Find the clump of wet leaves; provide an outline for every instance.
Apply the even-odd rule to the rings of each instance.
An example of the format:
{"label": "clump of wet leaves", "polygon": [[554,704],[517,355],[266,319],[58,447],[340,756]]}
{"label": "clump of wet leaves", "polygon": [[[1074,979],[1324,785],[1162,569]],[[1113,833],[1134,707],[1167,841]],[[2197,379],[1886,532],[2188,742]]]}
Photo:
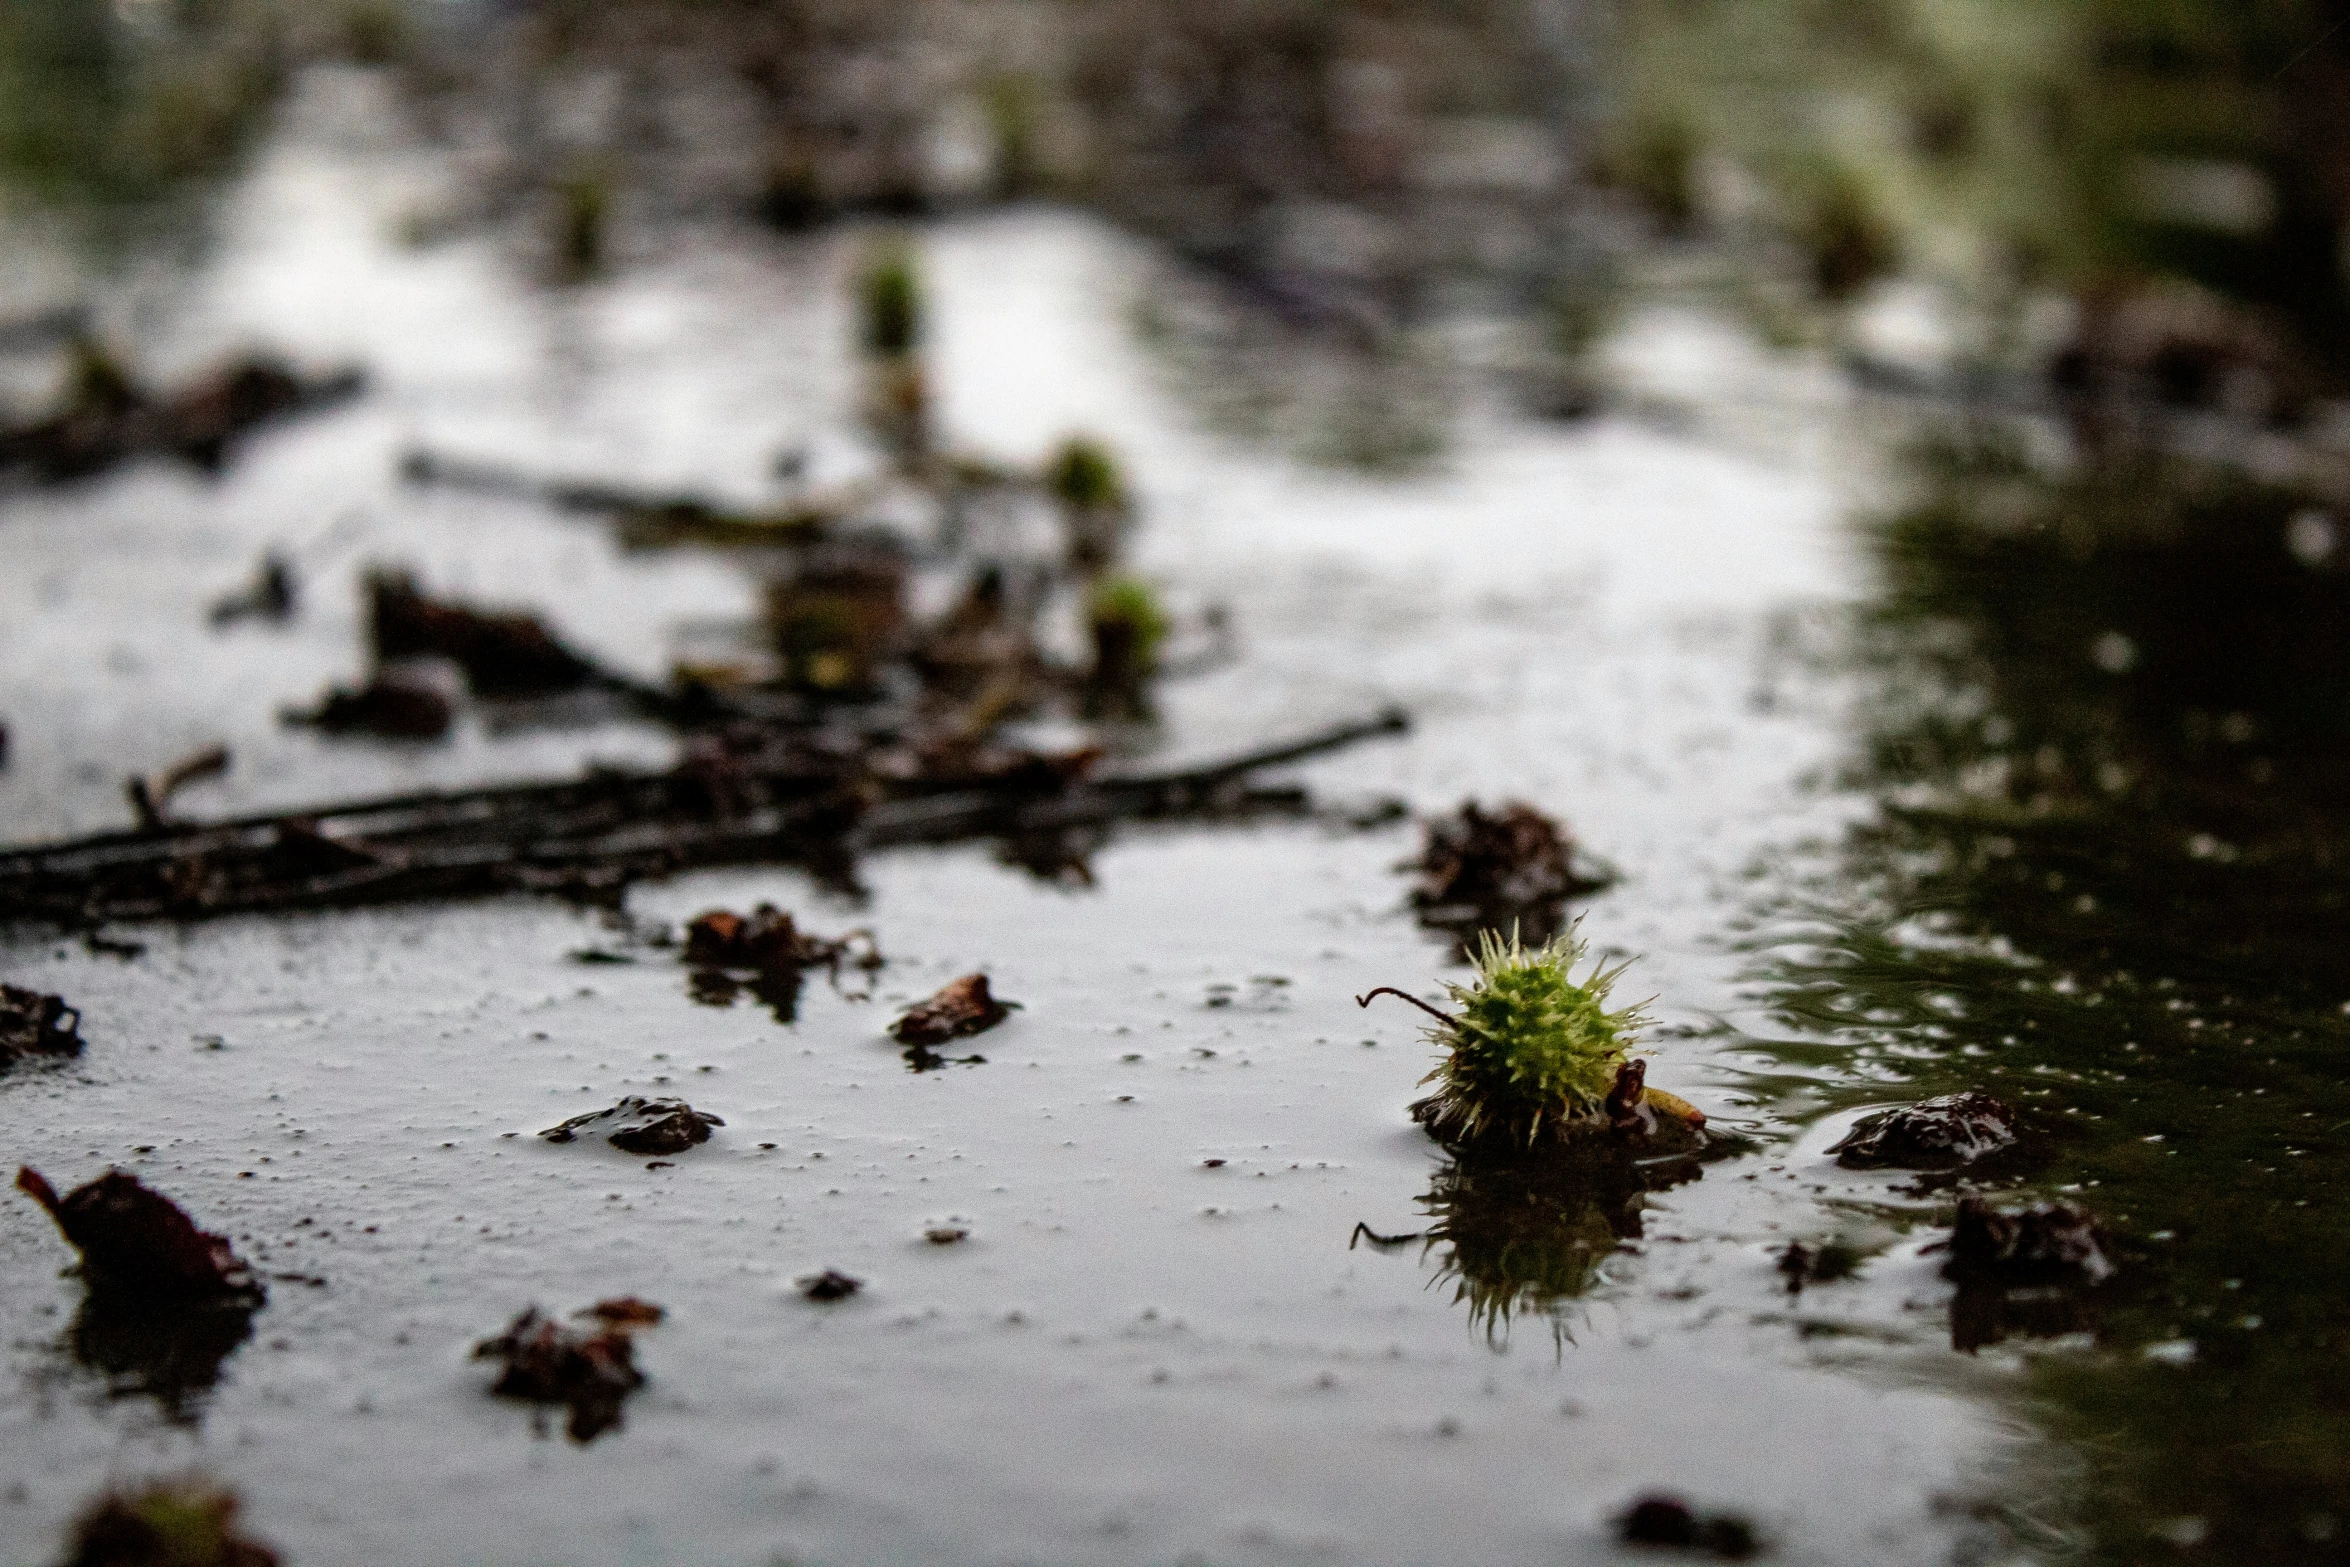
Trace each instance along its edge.
{"label": "clump of wet leaves", "polygon": [[1384,993],[1419,1006],[1437,1021],[1426,1034],[1445,1054],[1423,1082],[1437,1085],[1436,1092],[1412,1105],[1411,1115],[1447,1146],[1528,1148],[1567,1141],[1581,1134],[1612,1131],[1697,1137],[1704,1115],[1674,1096],[1644,1087],[1645,1067],[1628,1059],[1633,1036],[1646,1019],[1640,1004],[1609,1009],[1611,990],[1629,962],[1610,966],[1594,961],[1579,979],[1573,970],[1588,954],[1573,931],[1533,947],[1488,931],[1480,940],[1471,981],[1446,985],[1458,1012],[1445,1012],[1389,986],[1357,999],[1361,1005]]}
{"label": "clump of wet leaves", "polygon": [[2074,1203],[2053,1202],[2005,1212],[1978,1195],[1959,1198],[1943,1273],[1958,1285],[1951,1307],[1952,1347],[1967,1352],[2013,1336],[2052,1337],[2094,1330],[2100,1318],[2100,1297],[2118,1273],[2112,1240],[2096,1217]]}
{"label": "clump of wet leaves", "polygon": [[1994,1096],[1975,1089],[1892,1108],[1863,1118],[1829,1150],[1845,1168],[1950,1171],[2017,1150],[2023,1134],[2016,1112]]}
{"label": "clump of wet leaves", "polygon": [[21,1062],[36,1058],[68,1058],[79,1054],[83,1044],[78,1032],[81,1015],[61,997],[9,984],[0,984],[0,1073]]}
{"label": "clump of wet leaves", "polygon": [[490,1391],[496,1396],[568,1409],[567,1433],[574,1442],[586,1443],[622,1424],[621,1402],[647,1380],[634,1360],[634,1333],[662,1321],[663,1309],[632,1296],[599,1303],[577,1314],[592,1324],[575,1328],[541,1313],[535,1305],[523,1311],[502,1334],[477,1344],[473,1358],[500,1361],[502,1369]]}
{"label": "clump of wet leaves", "polygon": [[100,1497],[75,1521],[62,1567],[278,1567],[280,1558],[274,1550],[242,1534],[238,1528],[239,1500],[231,1491],[192,1478],[153,1483],[135,1490],[116,1491]]}
{"label": "clump of wet leaves", "polygon": [[[994,997],[986,973],[971,973],[948,983],[932,996],[908,1009],[892,1026],[892,1037],[907,1050],[910,1065],[919,1070],[945,1063],[934,1047],[984,1032],[1005,1020],[1018,1004]],[[977,1064],[985,1058],[975,1056],[964,1059]]]}
{"label": "clump of wet leaves", "polygon": [[1548,942],[1564,928],[1567,900],[1605,888],[1614,878],[1606,869],[1579,862],[1575,841],[1557,821],[1523,802],[1508,802],[1490,812],[1471,799],[1452,814],[1427,821],[1421,855],[1407,866],[1419,877],[1410,899],[1424,926],[1458,934],[1465,957],[1475,958],[1469,943],[1474,932],[1510,928],[1536,943]]}
{"label": "clump of wet leaves", "polygon": [[575,1116],[537,1134],[551,1143],[571,1143],[583,1135],[603,1134],[608,1144],[624,1152],[649,1156],[671,1156],[708,1141],[713,1128],[725,1125],[722,1118],[697,1111],[682,1099],[625,1096],[612,1107]]}
{"label": "clump of wet leaves", "polygon": [[1618,1535],[1627,1544],[1689,1551],[1728,1560],[1746,1560],[1758,1555],[1763,1544],[1752,1522],[1734,1513],[1701,1511],[1679,1497],[1654,1493],[1640,1499],[1618,1519]]}

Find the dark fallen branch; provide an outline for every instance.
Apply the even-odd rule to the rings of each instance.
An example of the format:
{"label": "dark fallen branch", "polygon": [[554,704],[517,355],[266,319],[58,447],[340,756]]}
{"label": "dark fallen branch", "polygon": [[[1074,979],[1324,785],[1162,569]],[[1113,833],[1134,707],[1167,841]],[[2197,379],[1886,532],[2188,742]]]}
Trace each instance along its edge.
{"label": "dark fallen branch", "polygon": [[1281,745],[1179,770],[1089,780],[1078,766],[1009,767],[941,791],[937,779],[883,780],[864,768],[861,756],[791,746],[772,757],[739,758],[696,751],[668,773],[601,771],[572,782],[416,794],[200,825],[164,821],[159,829],[103,834],[59,844],[0,851],[0,924],[39,920],[74,929],[144,919],[194,920],[232,914],[533,892],[591,901],[615,901],[631,883],[706,866],[771,862],[835,866],[862,849],[1002,838],[1008,841],[1115,822],[1302,811],[1310,805],[1301,789],[1252,784],[1255,772],[1407,728],[1403,714],[1391,712]]}
{"label": "dark fallen branch", "polygon": [[403,456],[399,468],[404,481],[505,497],[543,505],[557,511],[611,519],[619,523],[623,544],[640,548],[689,543],[743,547],[790,547],[816,542],[855,497],[845,497],[841,503],[801,502],[766,512],[737,508],[694,493],[653,491],[594,481],[541,478],[505,465],[447,456],[416,448]]}

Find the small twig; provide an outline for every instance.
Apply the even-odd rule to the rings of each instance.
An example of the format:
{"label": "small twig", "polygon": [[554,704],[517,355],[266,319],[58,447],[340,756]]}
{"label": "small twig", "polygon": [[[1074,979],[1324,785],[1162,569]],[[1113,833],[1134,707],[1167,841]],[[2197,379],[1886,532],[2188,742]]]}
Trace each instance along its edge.
{"label": "small twig", "polygon": [[1420,999],[1394,987],[1382,986],[1356,998],[1359,1007],[1367,1008],[1372,1000],[1383,994],[1402,999],[1428,1013],[1449,1027],[1458,1027],[1458,1021],[1454,1016],[1439,1009]]}

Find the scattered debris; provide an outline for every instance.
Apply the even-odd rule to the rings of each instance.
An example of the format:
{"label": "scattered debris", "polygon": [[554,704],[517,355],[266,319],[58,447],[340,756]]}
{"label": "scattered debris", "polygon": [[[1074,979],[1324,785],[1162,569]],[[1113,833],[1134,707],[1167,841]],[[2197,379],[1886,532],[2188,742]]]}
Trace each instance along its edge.
{"label": "scattered debris", "polygon": [[634,1296],[621,1296],[601,1301],[577,1314],[594,1317],[610,1326],[626,1328],[653,1326],[666,1319],[665,1308]]}
{"label": "scattered debris", "polygon": [[533,1305],[517,1317],[500,1336],[478,1343],[473,1358],[502,1362],[502,1371],[490,1391],[497,1396],[570,1409],[566,1432],[573,1441],[584,1444],[621,1425],[621,1402],[647,1380],[635,1364],[633,1331],[647,1322],[640,1320],[615,1321],[599,1317],[604,1325],[594,1330],[574,1329],[544,1315]]}
{"label": "scattered debris", "polygon": [[365,735],[386,739],[428,741],[445,738],[454,723],[455,705],[448,695],[421,674],[395,666],[378,671],[367,684],[355,690],[341,685],[331,686],[315,706],[307,709],[281,709],[280,721],[289,725],[312,727],[332,736]]}
{"label": "scattered debris", "polygon": [[122,1170],[113,1170],[60,1198],[51,1184],[31,1167],[20,1167],[14,1184],[50,1212],[66,1239],[82,1253],[90,1286],[161,1299],[239,1299],[258,1304],[266,1294],[250,1268],[236,1256],[228,1238],[200,1230],[181,1209]]}
{"label": "scattered debris", "polygon": [[699,1112],[682,1100],[671,1098],[648,1099],[634,1095],[621,1098],[612,1108],[575,1116],[537,1135],[552,1143],[570,1143],[583,1132],[601,1131],[613,1147],[632,1154],[655,1156],[678,1154],[709,1139],[711,1129],[725,1124],[721,1118]]}
{"label": "scattered debris", "polygon": [[1800,1241],[1792,1241],[1778,1256],[1775,1269],[1787,1279],[1786,1290],[1791,1295],[1799,1295],[1807,1284],[1833,1282],[1852,1277],[1857,1271],[1863,1256],[1857,1249],[1844,1242],[1832,1239],[1810,1248]]}
{"label": "scattered debris", "polygon": [[279,1567],[280,1557],[274,1550],[241,1534],[236,1524],[241,1502],[234,1493],[193,1478],[152,1483],[138,1490],[105,1494],[80,1515],[73,1527],[64,1567]]}
{"label": "scattered debris", "polygon": [[2102,1284],[2115,1273],[2108,1236],[2093,1215],[2076,1205],[2059,1201],[2004,1213],[1976,1195],[1959,1198],[1944,1274],[1952,1279],[2007,1287],[2064,1284]]}
{"label": "scattered debris", "polygon": [[1618,1520],[1619,1536],[1628,1544],[1692,1550],[1727,1560],[1747,1560],[1758,1554],[1762,1544],[1751,1522],[1731,1513],[1701,1513],[1676,1496],[1652,1495],[1641,1498]]}
{"label": "scattered debris", "polygon": [[706,865],[796,862],[844,874],[852,852],[1105,827],[1114,822],[1300,813],[1312,805],[1300,789],[1251,783],[1259,771],[1410,727],[1393,711],[1201,765],[1098,779],[1030,752],[1025,765],[992,765],[980,775],[903,779],[870,771],[871,745],[853,737],[845,748],[759,728],[693,746],[675,769],[646,773],[600,769],[577,781],[498,786],[364,801],[142,834],[108,833],[50,846],[0,851],[0,922],[42,919],[77,929],[112,921],[208,918],[228,914],[534,891],[610,903],[634,880]]}
{"label": "scattered debris", "polygon": [[1860,1119],[1846,1136],[1828,1150],[1845,1168],[1868,1169],[1950,1170],[2015,1146],[2019,1137],[2017,1116],[2011,1108],[1985,1092],[1970,1090],[1880,1112]]}
{"label": "scattered debris", "polygon": [[0,982],[0,1072],[28,1058],[37,1056],[68,1057],[78,1055],[84,1045],[78,1033],[80,1013],[60,997]]}
{"label": "scattered debris", "polygon": [[952,981],[933,996],[909,1009],[893,1026],[892,1035],[900,1044],[912,1047],[929,1047],[983,1032],[1001,1023],[1018,1004],[999,1000],[991,994],[986,974],[973,973]]}
{"label": "scattered debris", "polygon": [[833,1269],[828,1269],[820,1273],[803,1277],[795,1281],[796,1287],[805,1298],[819,1303],[830,1303],[845,1299],[857,1293],[863,1286],[862,1280]]}
{"label": "scattered debris", "polygon": [[1356,999],[1363,1007],[1383,993],[1417,1006],[1437,1021],[1426,1034],[1446,1055],[1422,1082],[1438,1084],[1437,1092],[1412,1105],[1411,1115],[1447,1146],[1531,1149],[1595,1132],[1668,1138],[1682,1145],[1702,1145],[1705,1116],[1683,1100],[1645,1087],[1645,1065],[1626,1059],[1632,1033],[1646,1020],[1639,1005],[1608,1011],[1605,1005],[1614,982],[1628,964],[1594,966],[1580,981],[1571,972],[1586,950],[1572,931],[1532,949],[1488,931],[1481,940],[1471,983],[1446,986],[1459,1012],[1450,1014],[1394,987],[1379,987]]}
{"label": "scattered debris", "polygon": [[598,680],[597,666],[560,642],[537,617],[525,613],[488,611],[426,596],[406,572],[380,569],[369,574],[365,584],[372,649],[378,663],[417,657],[443,657],[461,668],[473,693],[492,698],[536,697],[577,690]]}
{"label": "scattered debris", "polygon": [[151,833],[164,832],[169,824],[167,815],[172,797],[187,785],[223,776],[231,765],[232,757],[227,745],[215,744],[185,756],[154,775],[129,779],[124,789],[135,813],[141,831]]}
{"label": "scattered debris", "polygon": [[1508,802],[1491,815],[1470,799],[1452,816],[1429,819],[1421,857],[1407,865],[1420,879],[1410,898],[1424,926],[1454,932],[1467,953],[1470,937],[1481,930],[1511,930],[1537,945],[1550,940],[1564,928],[1566,900],[1605,888],[1615,878],[1603,869],[1578,868],[1575,842],[1556,821],[1522,802]]}
{"label": "scattered debris", "polygon": [[170,452],[211,474],[220,471],[238,440],[265,423],[346,400],[363,388],[364,375],[353,369],[307,380],[274,357],[256,356],[233,360],[160,397],[140,387],[103,347],[85,336],[74,341],[67,389],[57,410],[44,418],[0,431],[0,471],[22,469],[41,482],[54,483],[94,475],[139,455]]}
{"label": "scattered debris", "polygon": [[720,908],[700,914],[688,924],[684,957],[688,963],[710,968],[767,971],[824,967],[836,973],[845,960],[871,972],[885,963],[869,930],[858,929],[832,940],[799,930],[792,916],[763,901],[747,917]]}
{"label": "scattered debris", "polygon": [[248,583],[216,600],[209,611],[209,623],[218,630],[250,617],[279,624],[292,618],[299,596],[293,564],[283,555],[274,551],[265,554]]}

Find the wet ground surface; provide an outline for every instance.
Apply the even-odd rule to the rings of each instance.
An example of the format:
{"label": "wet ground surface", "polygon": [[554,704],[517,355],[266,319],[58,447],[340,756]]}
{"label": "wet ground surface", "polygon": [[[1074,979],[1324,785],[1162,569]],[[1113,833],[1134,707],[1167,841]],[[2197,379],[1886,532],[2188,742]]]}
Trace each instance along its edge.
{"label": "wet ground surface", "polygon": [[[270,1301],[208,1387],[166,1400],[72,1348],[81,1288],[31,1202],[1,1207],[0,1559],[43,1560],[70,1514],[105,1480],[201,1467],[243,1491],[251,1527],[302,1562],[1469,1562],[1614,1560],[1614,1515],[1656,1488],[1751,1517],[1784,1562],[1978,1561],[2064,1549],[2078,1458],[2041,1400],[2102,1375],[2188,1374],[2201,1273],[2116,1349],[2073,1338],[1957,1355],[1933,1241],[1948,1202],[1825,1153],[1864,1110],[1974,1081],[2024,980],[1995,937],[1924,917],[1919,858],[1869,849],[1890,795],[1860,762],[1896,713],[1849,656],[1855,606],[1882,586],[1847,515],[1864,471],[1815,380],[1765,372],[1726,336],[1660,317],[1626,339],[1691,406],[1678,431],[1623,417],[1548,427],[1475,407],[1437,470],[1401,480],[1347,477],[1205,430],[1132,326],[1153,262],[1089,220],[1041,211],[946,223],[920,235],[937,303],[936,390],[957,443],[1030,459],[1074,426],[1116,442],[1146,498],[1137,559],[1180,603],[1229,605],[1241,658],[1166,691],[1162,756],[1200,756],[1403,702],[1416,730],[1296,770],[1326,800],[1524,798],[1562,816],[1624,879],[1585,906],[1585,933],[1657,998],[1650,1075],[1756,1145],[1645,1204],[1629,1239],[1598,1210],[1561,1214],[1536,1258],[1456,1242],[1360,1245],[1441,1222],[1446,1157],[1404,1117],[1430,1053],[1404,1012],[1360,1012],[1354,994],[1458,973],[1405,909],[1409,825],[1157,829],[1120,837],[1072,891],[962,849],[873,856],[854,907],[789,871],[714,872],[632,893],[640,922],[772,900],[821,932],[870,925],[892,962],[872,979],[811,977],[788,1026],[752,998],[697,1002],[684,965],[585,911],[525,900],[113,931],[135,958],[19,932],[5,974],[81,1007],[86,1055],[0,1081],[10,1154],[66,1184],[118,1163],[178,1199],[273,1277]],[[360,404],[268,435],[218,484],[159,466],[5,503],[0,658],[13,749],[0,803],[13,842],[121,824],[121,778],[224,739],[236,765],[182,800],[204,815],[670,755],[662,732],[623,722],[463,730],[440,748],[339,744],[276,725],[275,711],[358,671],[357,568],[396,560],[448,590],[535,606],[602,659],[650,676],[710,626],[748,613],[751,587],[715,557],[622,555],[599,529],[513,502],[401,488],[394,462],[414,442],[551,471],[760,496],[777,448],[806,448],[819,476],[855,466],[841,242],[704,238],[581,289],[545,294],[489,240],[401,252],[385,236],[430,167],[386,145],[363,77],[317,79],[237,201],[222,251],[156,313],[152,352],[166,366],[251,335],[376,377]],[[487,1391],[470,1349],[532,1303],[562,1313],[626,1292],[662,1303],[621,1428],[583,1447]],[[898,1008],[975,968],[1024,1009],[971,1045],[986,1062],[913,1074],[882,1032]],[[626,1094],[685,1096],[725,1126],[664,1165],[531,1134]],[[291,626],[205,631],[204,608],[272,545],[296,554],[309,591]],[[1860,1249],[1859,1277],[1789,1294],[1779,1252],[1834,1237]],[[1983,1067],[2036,1082],[2087,1065],[2025,1047]],[[866,1281],[844,1302],[808,1302],[793,1281],[831,1267]],[[2117,1154],[2049,1184],[2133,1178]],[[2200,1540],[2192,1495],[2160,1526]],[[2283,1525],[2318,1549],[2320,1506]]]}

